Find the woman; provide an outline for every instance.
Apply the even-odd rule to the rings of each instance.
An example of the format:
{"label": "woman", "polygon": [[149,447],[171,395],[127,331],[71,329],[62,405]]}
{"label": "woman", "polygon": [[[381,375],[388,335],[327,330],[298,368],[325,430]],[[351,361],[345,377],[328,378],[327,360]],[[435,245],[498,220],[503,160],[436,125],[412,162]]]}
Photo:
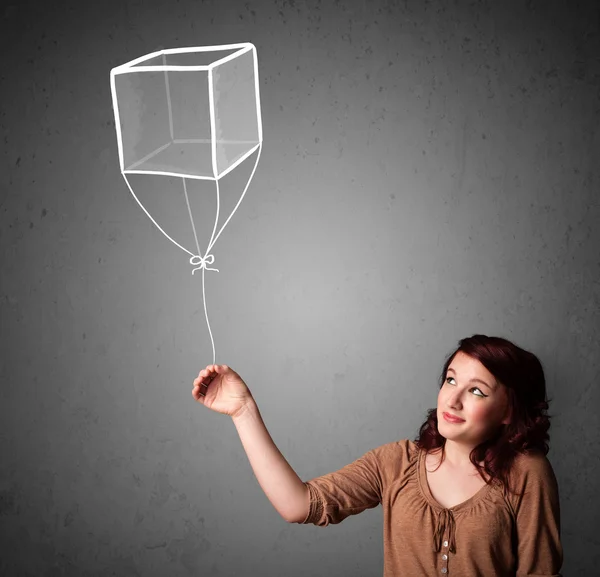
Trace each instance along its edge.
{"label": "woman", "polygon": [[562,557],[558,487],[551,464],[547,461],[549,418],[543,369],[537,357],[502,338],[476,335],[462,340],[443,366],[436,409],[431,409],[417,439],[392,442],[369,451],[359,459],[337,471],[303,483],[273,443],[249,389],[237,373],[225,365],[208,365],[194,381],[193,397],[212,410],[231,416],[259,483],[274,507],[288,522],[326,526],[381,504],[384,512],[384,577],[441,575],[476,576],[560,576]]}

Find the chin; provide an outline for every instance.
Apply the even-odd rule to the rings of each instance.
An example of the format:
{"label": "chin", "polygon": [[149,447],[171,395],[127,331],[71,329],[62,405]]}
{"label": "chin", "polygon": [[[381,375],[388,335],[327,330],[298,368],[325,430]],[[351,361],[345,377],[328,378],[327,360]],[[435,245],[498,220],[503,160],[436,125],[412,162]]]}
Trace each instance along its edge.
{"label": "chin", "polygon": [[453,435],[452,433],[445,429],[444,425],[445,423],[440,426],[438,426],[438,431],[440,435],[446,439],[451,439],[457,436],[456,434]]}
{"label": "chin", "polygon": [[438,432],[443,438],[453,440],[459,440],[464,437],[465,431],[461,431],[457,430],[455,426],[445,421],[442,416],[438,421]]}

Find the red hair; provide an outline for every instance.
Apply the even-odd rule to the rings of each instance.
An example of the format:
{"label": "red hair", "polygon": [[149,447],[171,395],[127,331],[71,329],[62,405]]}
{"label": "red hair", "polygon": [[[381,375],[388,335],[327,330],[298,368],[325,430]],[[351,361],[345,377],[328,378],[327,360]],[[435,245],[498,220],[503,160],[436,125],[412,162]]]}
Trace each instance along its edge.
{"label": "red hair", "polygon": [[[543,368],[538,358],[533,354],[502,338],[476,334],[471,337],[460,340],[458,348],[447,358],[440,378],[439,387],[444,385],[448,368],[456,354],[460,351],[479,361],[499,382],[507,388],[508,402],[511,409],[511,420],[509,424],[501,426],[495,436],[481,443],[471,451],[469,458],[487,484],[500,480],[506,489],[512,463],[518,454],[532,452],[540,452],[546,456],[548,452],[550,417],[546,412],[550,402],[546,396],[546,386]],[[438,432],[437,408],[428,411],[426,420],[420,428],[418,437],[414,442],[420,448],[428,452],[437,448],[442,448],[442,459],[446,439]],[[489,479],[484,478],[483,471],[488,475]]]}

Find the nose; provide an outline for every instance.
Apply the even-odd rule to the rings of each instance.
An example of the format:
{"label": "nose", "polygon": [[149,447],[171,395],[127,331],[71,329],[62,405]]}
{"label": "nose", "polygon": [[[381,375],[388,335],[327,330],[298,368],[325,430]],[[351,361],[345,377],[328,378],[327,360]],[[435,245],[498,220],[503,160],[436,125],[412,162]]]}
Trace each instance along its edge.
{"label": "nose", "polygon": [[462,408],[461,391],[459,390],[454,390],[447,398],[446,404],[450,408],[456,409],[460,410]]}

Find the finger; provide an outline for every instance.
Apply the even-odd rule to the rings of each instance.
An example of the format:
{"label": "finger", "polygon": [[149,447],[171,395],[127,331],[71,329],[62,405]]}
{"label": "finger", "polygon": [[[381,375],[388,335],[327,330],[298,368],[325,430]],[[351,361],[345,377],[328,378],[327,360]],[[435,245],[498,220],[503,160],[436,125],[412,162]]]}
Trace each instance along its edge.
{"label": "finger", "polygon": [[198,400],[201,398],[204,399],[206,393],[208,389],[208,385],[201,384],[199,385],[194,387],[192,391],[192,393],[195,399]]}

